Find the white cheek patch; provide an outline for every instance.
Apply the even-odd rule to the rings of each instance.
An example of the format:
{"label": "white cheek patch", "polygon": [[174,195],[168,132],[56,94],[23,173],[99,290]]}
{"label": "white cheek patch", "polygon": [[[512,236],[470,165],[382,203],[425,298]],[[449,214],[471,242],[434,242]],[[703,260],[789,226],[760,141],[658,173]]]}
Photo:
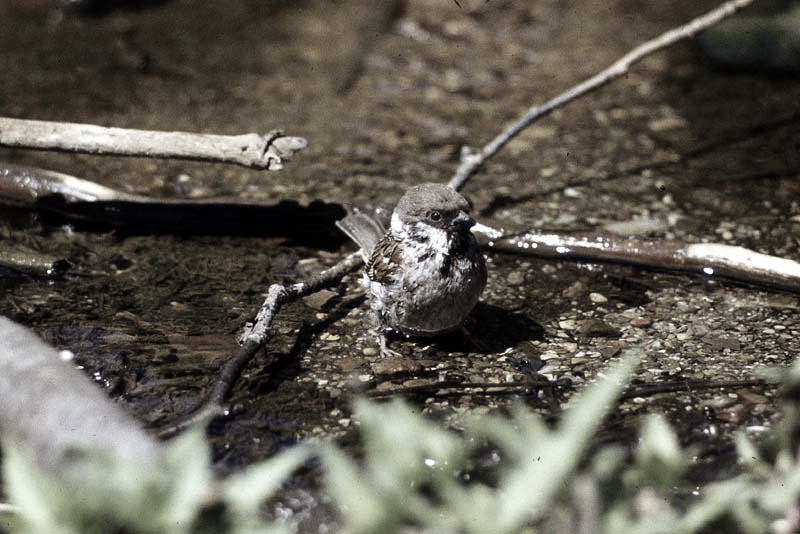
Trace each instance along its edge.
{"label": "white cheek patch", "polygon": [[392,232],[396,234],[400,234],[403,228],[403,224],[399,217],[396,213],[393,213],[391,219],[390,225]]}
{"label": "white cheek patch", "polygon": [[448,233],[444,230],[428,226],[429,231],[430,245],[432,247],[438,251],[443,253],[449,250],[450,246]]}

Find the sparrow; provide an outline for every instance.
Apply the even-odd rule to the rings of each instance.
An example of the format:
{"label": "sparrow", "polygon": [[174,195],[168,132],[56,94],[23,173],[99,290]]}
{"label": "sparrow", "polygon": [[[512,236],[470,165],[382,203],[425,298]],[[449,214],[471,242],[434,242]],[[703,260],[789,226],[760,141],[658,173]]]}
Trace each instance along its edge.
{"label": "sparrow", "polygon": [[378,219],[360,211],[353,211],[335,224],[360,247],[366,266],[361,280],[369,302],[372,322],[379,335],[381,354],[385,356],[398,356],[388,345],[388,334],[398,333],[407,337],[426,337],[448,332],[460,327],[477,302],[486,284],[487,276],[485,260],[470,228],[477,222],[469,215],[470,206],[467,200],[452,188],[442,184],[424,183],[411,188],[400,198],[391,216],[390,228],[387,232]]}

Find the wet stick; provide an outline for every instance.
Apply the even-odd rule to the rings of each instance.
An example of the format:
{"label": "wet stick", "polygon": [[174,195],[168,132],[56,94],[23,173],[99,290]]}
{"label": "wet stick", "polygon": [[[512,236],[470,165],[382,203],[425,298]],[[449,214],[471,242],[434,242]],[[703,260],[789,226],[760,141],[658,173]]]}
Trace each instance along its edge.
{"label": "wet stick", "polygon": [[210,416],[226,415],[225,401],[241,372],[249,363],[256,354],[270,340],[270,330],[277,315],[283,305],[340,282],[344,276],[363,264],[362,252],[358,251],[348,255],[332,267],[305,281],[289,285],[273,284],[269,287],[266,299],[261,306],[253,323],[246,326],[240,337],[241,347],[224,365],[208,398],[194,413],[171,426],[160,431],[159,437],[168,437],[184,430],[197,421],[206,420]]}
{"label": "wet stick", "polygon": [[714,279],[723,279],[796,293],[800,293],[800,262],[764,254],[743,247],[721,244],[639,239],[597,234],[562,234],[542,232],[536,230],[508,231],[479,224],[474,229],[477,238],[484,247],[503,252],[534,256],[543,258],[602,263],[616,263],[641,266],[653,270],[696,273]]}

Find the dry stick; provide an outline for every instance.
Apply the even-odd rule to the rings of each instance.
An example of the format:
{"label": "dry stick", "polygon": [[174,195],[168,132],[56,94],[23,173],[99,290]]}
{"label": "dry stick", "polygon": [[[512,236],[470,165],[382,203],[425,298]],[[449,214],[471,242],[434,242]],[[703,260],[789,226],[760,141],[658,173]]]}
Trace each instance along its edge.
{"label": "dry stick", "polygon": [[225,363],[210,394],[201,407],[186,418],[159,432],[159,437],[168,437],[184,430],[197,421],[210,420],[209,416],[227,415],[225,400],[241,372],[270,338],[269,331],[276,316],[283,305],[338,283],[348,273],[364,263],[360,250],[349,255],[330,268],[323,271],[307,281],[284,286],[279,284],[273,284],[269,287],[266,299],[257,313],[255,323],[247,326],[240,339],[242,344],[238,351]]}
{"label": "dry stick", "polygon": [[85,124],[6,118],[0,118],[0,146],[85,153],[103,155],[173,158],[238,164],[250,168],[272,170],[280,170],[284,162],[290,159],[295,152],[306,147],[308,143],[303,138],[286,136],[277,129],[263,135],[253,133],[233,136],[179,132],[154,131],[116,128]]}
{"label": "dry stick", "polygon": [[526,114],[478,151],[467,146],[462,148],[460,165],[448,185],[456,190],[460,190],[471,175],[487,160],[493,156],[509,141],[535,121],[547,115],[554,110],[587,93],[594,90],[627,73],[631,65],[637,62],[647,55],[664,48],[680,40],[691,37],[750,4],[752,0],[732,0],[682,26],[672,29],[634,49],[604,70],[540,106],[532,106]]}

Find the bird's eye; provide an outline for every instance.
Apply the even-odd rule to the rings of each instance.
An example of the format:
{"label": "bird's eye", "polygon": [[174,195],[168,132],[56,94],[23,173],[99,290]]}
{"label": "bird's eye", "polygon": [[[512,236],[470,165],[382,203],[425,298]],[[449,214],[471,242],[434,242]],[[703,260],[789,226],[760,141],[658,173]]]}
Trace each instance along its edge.
{"label": "bird's eye", "polygon": [[438,211],[430,211],[428,215],[429,219],[435,222],[440,221],[442,217],[441,213]]}

